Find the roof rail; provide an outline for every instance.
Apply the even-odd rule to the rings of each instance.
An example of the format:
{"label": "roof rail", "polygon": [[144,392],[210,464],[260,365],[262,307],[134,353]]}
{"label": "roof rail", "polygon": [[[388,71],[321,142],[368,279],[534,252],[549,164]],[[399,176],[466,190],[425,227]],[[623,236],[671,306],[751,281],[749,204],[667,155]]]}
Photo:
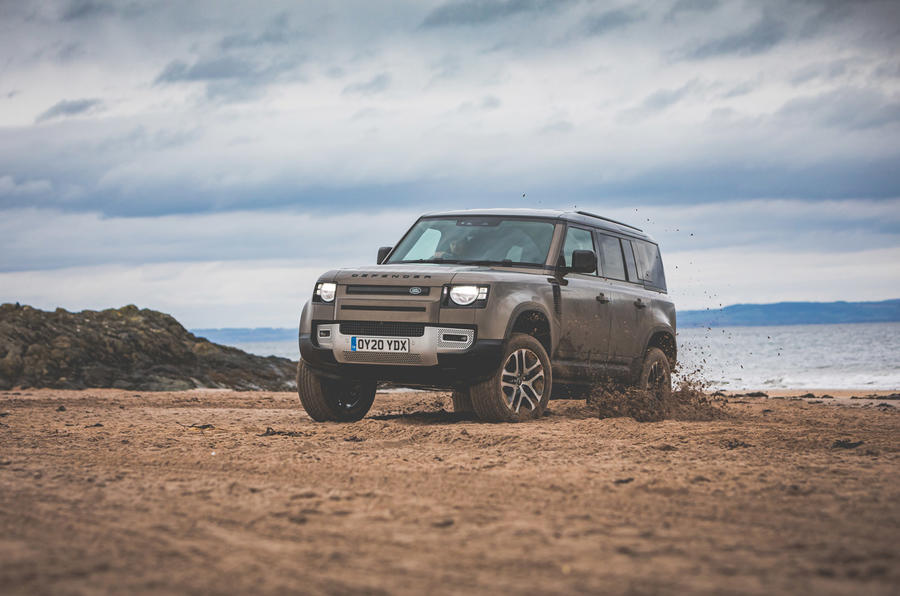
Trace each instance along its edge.
{"label": "roof rail", "polygon": [[592,213],[584,211],[576,211],[576,213],[587,216],[607,221],[621,225],[625,227],[633,229],[643,233],[643,230],[634,226],[625,223],[609,218],[605,217]]}

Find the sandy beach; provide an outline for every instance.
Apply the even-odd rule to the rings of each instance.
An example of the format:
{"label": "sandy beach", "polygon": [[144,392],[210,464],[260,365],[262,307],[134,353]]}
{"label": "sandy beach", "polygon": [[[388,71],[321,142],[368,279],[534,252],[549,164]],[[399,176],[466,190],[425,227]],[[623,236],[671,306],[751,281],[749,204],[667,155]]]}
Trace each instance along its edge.
{"label": "sandy beach", "polygon": [[[717,420],[638,423],[628,418],[598,419],[582,401],[553,401],[545,419],[523,425],[484,424],[452,414],[448,393],[381,393],[367,419],[353,425],[313,424],[300,408],[295,394],[204,390],[164,393],[111,390],[14,390],[0,393],[0,584],[5,594],[194,592],[217,593],[576,593],[895,594],[900,587],[900,512],[896,506],[900,495],[900,401],[849,400],[872,391],[776,391],[769,398],[731,397]],[[836,399],[790,399],[810,392]]]}

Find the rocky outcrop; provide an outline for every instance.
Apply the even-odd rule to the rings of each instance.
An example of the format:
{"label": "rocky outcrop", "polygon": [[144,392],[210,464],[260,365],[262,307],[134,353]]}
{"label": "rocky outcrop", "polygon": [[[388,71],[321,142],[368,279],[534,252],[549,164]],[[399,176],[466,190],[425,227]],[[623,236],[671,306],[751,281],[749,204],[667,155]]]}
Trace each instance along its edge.
{"label": "rocky outcrop", "polygon": [[0,308],[0,390],[17,386],[63,388],[107,387],[138,390],[175,390],[205,387],[247,390],[295,390],[296,364],[285,358],[256,356],[194,336],[169,315],[131,305],[116,309],[74,313],[61,309],[49,312],[15,304],[2,304]]}

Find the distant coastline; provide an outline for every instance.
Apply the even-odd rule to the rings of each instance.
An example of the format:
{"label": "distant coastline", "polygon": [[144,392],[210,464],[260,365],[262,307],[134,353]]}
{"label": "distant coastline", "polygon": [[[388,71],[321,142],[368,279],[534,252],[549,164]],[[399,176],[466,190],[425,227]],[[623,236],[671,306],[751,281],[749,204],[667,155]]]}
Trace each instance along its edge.
{"label": "distant coastline", "polygon": [[740,304],[732,305],[719,309],[678,311],[677,316],[678,327],[735,327],[865,323],[896,322],[900,321],[900,299],[873,302],[785,302],[766,304]]}
{"label": "distant coastline", "polygon": [[[785,302],[765,304],[737,304],[718,309],[677,311],[678,327],[732,327],[859,323],[900,322],[900,299],[872,302]],[[190,330],[194,335],[205,338],[213,342],[226,344],[239,343],[274,342],[297,339],[297,327],[283,328],[261,327],[257,328],[211,328]]]}

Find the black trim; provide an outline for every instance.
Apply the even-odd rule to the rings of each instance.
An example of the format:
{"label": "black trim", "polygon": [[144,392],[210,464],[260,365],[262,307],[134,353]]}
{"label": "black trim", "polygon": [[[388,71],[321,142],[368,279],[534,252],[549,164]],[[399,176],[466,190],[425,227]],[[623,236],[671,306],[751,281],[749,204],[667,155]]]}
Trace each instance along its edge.
{"label": "black trim", "polygon": [[398,306],[386,306],[364,305],[341,305],[341,310],[366,311],[378,311],[401,312],[426,312],[426,307]]}
{"label": "black trim", "polygon": [[300,335],[301,356],[305,363],[319,374],[330,378],[351,379],[365,379],[392,382],[403,385],[440,388],[452,388],[464,386],[487,378],[496,372],[501,363],[504,346],[503,340],[477,340],[469,350],[463,353],[438,354],[438,366],[412,366],[336,363],[331,350],[313,347],[308,335]]}
{"label": "black trim", "polygon": [[[401,295],[426,296],[430,294],[430,287],[426,286],[395,286],[373,285],[346,285],[346,294],[351,295]],[[420,292],[416,293],[409,291],[413,288],[418,288]]]}
{"label": "black trim", "polygon": [[610,222],[629,228],[633,229],[639,232],[643,233],[643,230],[634,226],[625,223],[609,218],[592,213],[584,211],[576,211],[578,214]]}

